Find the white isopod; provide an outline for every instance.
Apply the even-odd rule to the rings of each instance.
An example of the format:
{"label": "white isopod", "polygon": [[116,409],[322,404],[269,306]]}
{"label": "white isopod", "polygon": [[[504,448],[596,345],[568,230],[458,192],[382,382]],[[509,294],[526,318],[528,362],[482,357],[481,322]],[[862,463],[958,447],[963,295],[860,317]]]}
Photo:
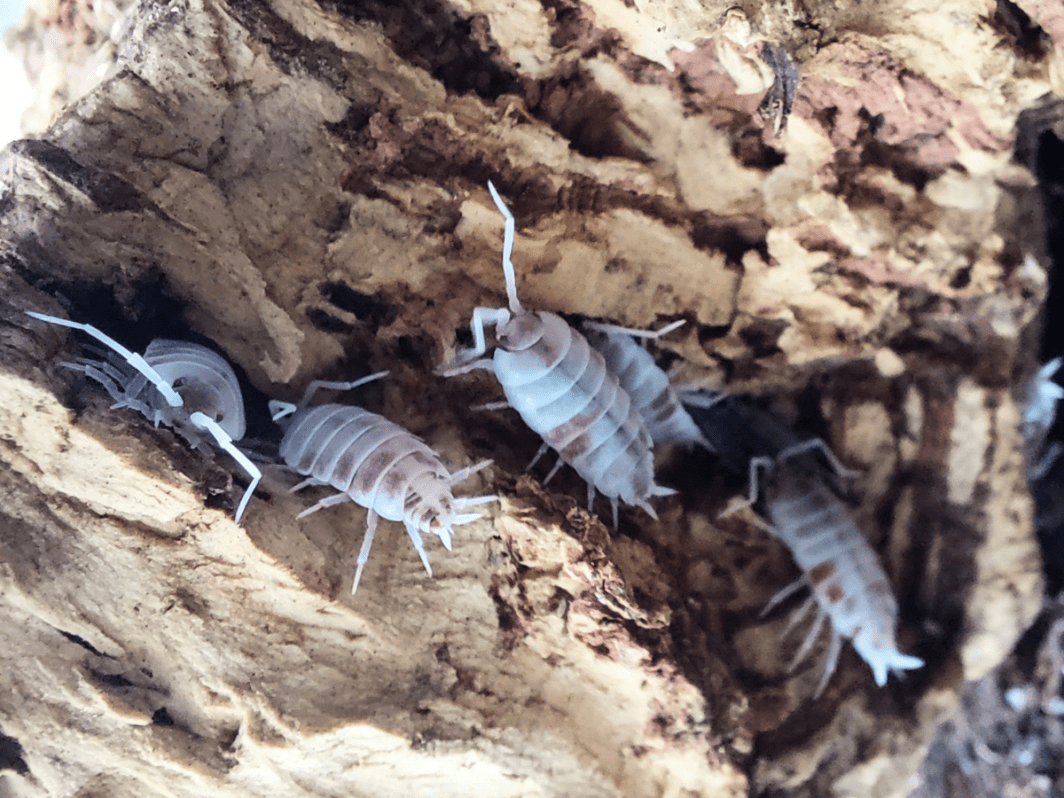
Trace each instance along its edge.
{"label": "white isopod", "polygon": [[141,413],[157,426],[162,422],[172,427],[195,448],[201,449],[208,435],[244,469],[252,480],[235,512],[235,520],[239,521],[261,477],[261,472],[233,443],[244,437],[246,426],[243,399],[238,380],[230,365],[217,353],[198,344],[164,339],[153,339],[142,356],[132,352],[93,326],[31,311],[30,316],[39,320],[83,331],[117,353],[99,361],[81,357],[77,363],[63,363],[65,367],[80,371],[101,384],[115,401],[114,408],[130,407]]}
{"label": "white isopod", "polygon": [[[490,194],[506,221],[502,259],[510,308],[474,308],[471,325],[475,346],[460,355],[460,365],[443,372],[447,377],[481,368],[492,371],[503,386],[508,402],[545,441],[533,463],[551,446],[561,458],[546,479],[550,480],[562,463],[569,463],[588,484],[588,505],[591,510],[596,489],[610,499],[616,529],[618,501],[638,506],[657,518],[649,498],[670,495],[676,491],[654,484],[652,442],[643,419],[598,352],[591,347],[586,338],[555,313],[524,310],[518,299],[514,267],[511,258],[515,234],[515,219],[492,184],[488,183]],[[479,358],[486,353],[485,326],[494,326],[496,344],[493,358]]]}
{"label": "white isopod", "polygon": [[411,432],[381,416],[356,406],[333,404],[307,407],[314,393],[320,389],[349,390],[388,374],[381,372],[354,382],[344,383],[317,381],[310,383],[299,405],[271,400],[272,417],[286,427],[279,454],[289,468],[308,478],[291,490],[295,491],[311,485],[330,485],[339,491],[300,513],[300,518],[326,507],[352,500],[368,510],[366,533],[359,553],[351,593],[356,591],[373,542],[378,518],[402,522],[430,577],[432,572],[421,534],[435,534],[449,551],[452,547],[452,526],[480,519],[480,514],[457,512],[471,506],[494,500],[496,496],[453,497],[451,487],[491,464],[490,459],[451,474],[433,450]]}
{"label": "white isopod", "polygon": [[760,474],[765,508],[771,532],[789,548],[804,576],[775,594],[764,610],[764,614],[806,585],[812,594],[789,621],[788,631],[816,607],[816,618],[789,666],[793,669],[810,651],[828,619],[832,624],[832,634],[823,674],[814,696],[822,694],[837,666],[843,637],[850,639],[856,651],[872,669],[876,684],[883,687],[890,672],[922,668],[924,660],[899,652],[895,635],[898,619],[898,604],[877,555],[827,481],[826,468],[814,457],[817,452],[824,456],[838,475],[849,474],[822,439],[798,441],[778,420],[753,406],[734,397],[696,392],[684,394],[684,401],[697,409],[709,439],[732,450],[754,441],[758,454],[725,451],[725,458],[735,464],[747,459],[750,483],[748,505],[758,502]]}
{"label": "white isopod", "polygon": [[898,606],[889,581],[875,553],[839,499],[825,483],[819,473],[799,456],[811,448],[802,444],[800,452],[784,451],[773,461],[751,466],[767,468],[765,486],[766,511],[775,535],[789,548],[804,576],[777,594],[769,604],[770,608],[805,584],[813,593],[791,621],[796,622],[816,606],[816,617],[794,660],[795,665],[808,653],[827,619],[831,620],[832,632],[824,673],[814,695],[821,695],[837,665],[842,639],[847,637],[872,670],[877,685],[884,686],[890,672],[921,668],[924,660],[899,652],[895,635],[898,619]]}
{"label": "white isopod", "polygon": [[643,418],[654,444],[698,445],[713,450],[707,440],[682,404],[666,373],[657,365],[650,354],[636,339],[657,339],[684,324],[684,320],[679,320],[653,332],[588,321],[583,324],[586,338],[593,348],[603,356],[607,367],[630,397],[633,405]]}

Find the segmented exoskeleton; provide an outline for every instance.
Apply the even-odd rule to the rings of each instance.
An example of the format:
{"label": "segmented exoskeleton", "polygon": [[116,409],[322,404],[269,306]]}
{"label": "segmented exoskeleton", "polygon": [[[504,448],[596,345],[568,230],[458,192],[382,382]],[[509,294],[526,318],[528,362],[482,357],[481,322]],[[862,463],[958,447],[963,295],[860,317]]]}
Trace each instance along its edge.
{"label": "segmented exoskeleton", "polygon": [[[459,365],[443,372],[449,376],[481,368],[492,371],[503,386],[508,402],[545,441],[533,463],[550,447],[561,455],[547,482],[564,462],[570,464],[588,484],[588,504],[591,509],[596,489],[610,499],[616,528],[618,501],[639,506],[657,518],[649,498],[675,493],[654,483],[650,436],[643,419],[600,355],[589,344],[586,338],[555,313],[524,310],[518,299],[515,272],[511,257],[515,233],[515,219],[490,181],[488,187],[494,202],[506,220],[502,258],[510,309],[475,307],[471,324],[475,345],[459,356]],[[487,350],[484,327],[495,327],[496,344],[493,358],[480,358]]]}
{"label": "segmented exoskeleton", "polygon": [[353,501],[368,509],[367,526],[352,585],[352,595],[356,592],[374,538],[378,517],[402,522],[430,577],[432,572],[421,534],[435,534],[449,551],[452,547],[452,527],[481,518],[477,513],[460,514],[456,511],[496,499],[492,496],[454,498],[450,488],[491,463],[490,459],[451,474],[431,448],[409,431],[383,417],[355,406],[335,404],[307,407],[314,393],[321,388],[348,390],[388,374],[383,372],[349,383],[315,381],[309,385],[299,405],[275,401],[269,403],[274,419],[286,427],[279,454],[289,468],[308,478],[291,490],[295,491],[310,485],[329,485],[341,492],[327,497],[299,514],[300,518],[328,506]]}
{"label": "segmented exoskeleton", "polygon": [[654,444],[697,445],[712,449],[682,404],[667,375],[656,363],[648,351],[635,340],[661,337],[682,325],[684,321],[680,320],[654,332],[634,329],[588,321],[583,324],[584,333],[591,346],[602,355],[607,367],[630,397],[633,405],[643,418],[648,432]]}
{"label": "segmented exoskeleton", "polygon": [[244,405],[238,379],[229,363],[217,353],[199,344],[163,339],[152,340],[143,356],[132,352],[93,326],[30,311],[30,316],[39,320],[83,331],[113,350],[103,360],[79,358],[77,363],[62,363],[65,367],[80,371],[101,384],[115,401],[113,408],[129,407],[141,413],[157,426],[162,422],[172,427],[195,448],[202,450],[208,437],[239,464],[252,479],[236,510],[235,520],[239,521],[261,477],[261,472],[233,443],[244,436],[246,428]]}
{"label": "segmented exoskeleton", "polygon": [[822,440],[800,441],[772,416],[737,398],[699,392],[683,394],[695,420],[719,451],[729,448],[723,442],[741,439],[746,432],[755,444],[754,452],[740,449],[741,454],[729,453],[732,468],[745,460],[750,478],[748,503],[755,505],[760,497],[772,531],[791,551],[804,576],[776,594],[766,607],[765,613],[805,585],[813,592],[794,617],[789,627],[817,608],[815,619],[791,664],[792,668],[808,654],[829,618],[832,624],[832,634],[823,675],[814,695],[820,696],[836,669],[842,638],[850,638],[856,651],[870,666],[878,686],[885,685],[889,672],[923,667],[922,659],[899,652],[895,636],[899,607],[879,559],[829,484],[830,478],[815,453],[823,454],[838,475],[847,471]]}

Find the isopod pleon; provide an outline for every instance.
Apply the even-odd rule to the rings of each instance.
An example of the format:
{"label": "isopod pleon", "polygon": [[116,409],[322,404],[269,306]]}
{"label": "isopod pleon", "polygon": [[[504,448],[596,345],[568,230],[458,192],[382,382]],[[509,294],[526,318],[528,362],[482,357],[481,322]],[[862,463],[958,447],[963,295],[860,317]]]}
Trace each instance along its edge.
{"label": "isopod pleon", "polygon": [[849,638],[857,652],[871,668],[877,685],[885,685],[889,672],[922,668],[924,660],[899,652],[895,635],[898,619],[898,605],[879,559],[829,484],[831,478],[815,454],[824,455],[837,476],[848,473],[821,439],[800,441],[773,416],[734,397],[699,392],[683,395],[701,429],[732,468],[750,473],[748,504],[755,505],[760,497],[772,533],[789,548],[804,576],[775,595],[766,608],[765,613],[805,585],[813,592],[792,620],[797,621],[816,608],[816,616],[790,667],[794,667],[811,649],[828,619],[831,623],[832,634],[823,674],[814,696],[822,694],[836,668],[843,638]]}
{"label": "isopod pleon", "polygon": [[172,427],[195,448],[202,449],[207,436],[241,466],[252,480],[235,512],[235,520],[239,521],[261,477],[261,472],[233,443],[244,436],[246,426],[242,393],[236,376],[228,362],[214,351],[194,343],[160,339],[153,340],[142,356],[129,350],[93,326],[31,311],[30,316],[39,320],[83,331],[116,353],[101,360],[82,358],[76,363],[63,363],[65,367],[80,371],[101,384],[115,401],[114,408],[130,407],[141,413],[157,426],[162,422]]}
{"label": "isopod pleon", "polygon": [[[588,484],[588,504],[591,509],[596,489],[610,499],[616,529],[619,500],[642,508],[653,517],[657,516],[649,501],[654,496],[671,495],[675,491],[654,484],[652,442],[643,419],[601,355],[590,346],[586,338],[555,313],[524,310],[518,299],[515,272],[511,257],[515,234],[515,219],[490,181],[490,194],[506,221],[502,259],[510,308],[474,308],[471,325],[475,346],[460,355],[458,365],[444,371],[446,377],[482,368],[493,372],[501,384],[510,406],[518,411],[527,425],[545,440],[533,463],[549,447],[559,452],[560,459],[547,481],[562,463],[569,463]],[[480,358],[488,351],[484,330],[494,326],[496,342],[492,358]]]}
{"label": "isopod pleon", "polygon": [[582,324],[585,336],[592,347],[601,354],[609,370],[629,396],[635,408],[643,418],[648,432],[654,444],[698,445],[711,450],[712,448],[681,402],[668,377],[645,348],[634,339],[656,339],[681,326],[685,321],[679,320],[657,331],[651,332],[588,321]]}
{"label": "isopod pleon", "polygon": [[292,491],[311,485],[330,485],[339,491],[302,512],[298,518],[336,504],[353,501],[368,510],[366,531],[358,557],[351,593],[355,594],[374,538],[378,517],[402,522],[429,576],[432,572],[421,534],[435,534],[449,551],[452,547],[452,527],[479,519],[478,513],[460,513],[464,508],[494,500],[495,496],[453,497],[451,487],[491,464],[490,459],[451,474],[435,452],[418,437],[384,417],[355,406],[332,404],[308,407],[312,395],[320,389],[348,390],[388,374],[383,372],[349,383],[317,381],[310,383],[299,405],[276,401],[269,403],[274,420],[286,427],[279,454],[289,468],[307,478]]}

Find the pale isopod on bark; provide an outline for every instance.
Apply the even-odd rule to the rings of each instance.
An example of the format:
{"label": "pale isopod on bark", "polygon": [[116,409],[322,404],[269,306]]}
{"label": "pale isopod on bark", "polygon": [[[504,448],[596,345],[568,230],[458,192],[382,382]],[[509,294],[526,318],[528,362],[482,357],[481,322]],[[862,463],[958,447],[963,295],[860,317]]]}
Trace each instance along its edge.
{"label": "pale isopod on bark", "polygon": [[[741,418],[762,450],[746,456],[749,472],[749,505],[755,505],[761,493],[771,532],[789,548],[804,576],[779,592],[768,602],[765,613],[806,585],[813,593],[793,617],[788,629],[816,608],[815,620],[790,665],[793,669],[809,652],[829,619],[832,631],[824,672],[814,695],[821,695],[837,666],[842,637],[850,639],[855,649],[871,668],[877,685],[885,685],[889,672],[922,668],[924,660],[899,652],[895,636],[899,610],[892,588],[877,556],[829,484],[824,466],[814,457],[817,451],[825,457],[838,475],[848,473],[822,439],[800,441],[772,416],[732,397],[693,392],[683,396],[685,403],[709,413],[697,413],[699,424],[713,443],[731,436],[742,436],[744,428],[735,421]],[[761,427],[760,435],[749,427]]]}
{"label": "pale isopod on bark", "polygon": [[[654,496],[672,495],[675,491],[654,484],[652,442],[643,419],[601,355],[590,346],[586,338],[555,313],[524,310],[518,299],[515,272],[511,257],[515,234],[515,219],[490,181],[490,194],[506,221],[502,259],[510,308],[474,308],[471,325],[475,346],[459,355],[459,364],[443,372],[447,377],[477,369],[490,369],[501,383],[508,401],[497,406],[512,406],[545,441],[533,463],[550,447],[558,451],[560,459],[547,478],[547,482],[564,462],[570,464],[588,484],[588,507],[592,506],[596,489],[610,499],[616,529],[618,501],[641,507],[656,519],[656,514],[649,501]],[[486,326],[494,327],[496,342],[493,358],[480,358],[487,352]]]}
{"label": "pale isopod on bark", "polygon": [[162,422],[172,427],[195,448],[201,449],[208,437],[239,464],[252,479],[235,512],[235,520],[239,521],[261,477],[261,472],[233,443],[244,437],[246,426],[243,399],[238,380],[230,365],[217,353],[199,344],[163,339],[153,339],[142,356],[131,351],[93,326],[35,312],[28,312],[35,319],[83,331],[113,351],[100,361],[81,357],[77,363],[63,363],[65,367],[80,371],[101,384],[115,401],[114,408],[130,407],[141,413],[157,426]]}
{"label": "pale isopod on bark", "polygon": [[314,393],[320,389],[350,390],[389,373],[381,372],[354,382],[311,382],[298,405],[276,401],[269,402],[273,419],[286,427],[279,454],[289,468],[308,478],[291,490],[314,485],[330,485],[339,491],[300,513],[300,518],[329,506],[352,501],[368,509],[366,531],[358,557],[351,593],[355,594],[370,551],[379,517],[402,522],[429,576],[432,572],[421,534],[435,534],[449,551],[452,547],[452,526],[480,519],[480,514],[457,512],[472,506],[494,500],[495,496],[453,497],[451,487],[491,464],[490,459],[451,474],[434,450],[412,433],[384,417],[355,406],[335,404],[307,407]]}
{"label": "pale isopod on bark", "polygon": [[712,448],[681,402],[667,375],[655,362],[651,355],[636,339],[656,339],[678,328],[685,322],[681,319],[655,331],[646,331],[589,321],[583,324],[584,334],[591,346],[603,356],[607,367],[630,397],[633,405],[643,418],[648,432],[654,444],[698,445],[711,450]]}

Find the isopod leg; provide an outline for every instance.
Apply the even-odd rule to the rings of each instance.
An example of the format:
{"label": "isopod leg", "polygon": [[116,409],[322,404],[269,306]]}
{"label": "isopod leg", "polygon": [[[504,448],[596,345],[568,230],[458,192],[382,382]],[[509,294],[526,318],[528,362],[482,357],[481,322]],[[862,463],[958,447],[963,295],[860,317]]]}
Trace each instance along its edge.
{"label": "isopod leg", "polygon": [[[815,642],[820,635],[826,622],[828,617],[826,612],[820,610],[817,614],[814,622],[788,666],[788,672],[793,671],[795,667],[807,657]],[[836,636],[833,630],[832,635]]]}
{"label": "isopod leg", "polygon": [[296,485],[290,488],[288,492],[293,493],[297,492],[307,487],[318,486],[328,484],[313,477],[310,477],[302,481]]}
{"label": "isopod leg", "polygon": [[[484,495],[486,496],[468,497],[455,497],[453,505],[456,510],[466,509],[466,508],[498,500],[498,497],[493,495]],[[455,523],[460,523],[456,521]]]}
{"label": "isopod leg", "polygon": [[1042,455],[1031,468],[1028,473],[1028,479],[1033,483],[1043,478],[1058,459],[1063,451],[1060,443],[1054,441],[1049,444]]}
{"label": "isopod leg", "polygon": [[351,594],[354,595],[358,588],[364,566],[368,559],[373,540],[378,519],[378,515],[373,509],[369,509],[367,516],[367,525],[362,545],[360,549],[356,564],[356,569],[352,586]]}
{"label": "isopod leg", "polygon": [[[122,377],[114,367],[99,361],[85,360],[78,362],[60,362],[59,366],[75,371],[81,372],[103,386],[112,399],[118,402],[124,399],[125,393],[119,382]],[[114,370],[114,374],[109,372]]]}
{"label": "isopod leg", "polygon": [[699,387],[684,387],[680,386],[675,389],[682,404],[688,405],[702,409],[709,409],[726,398],[727,394],[719,392],[715,392]]}
{"label": "isopod leg", "polygon": [[473,312],[470,327],[474,340],[474,346],[457,354],[453,365],[438,372],[441,376],[448,377],[454,376],[478,369],[494,370],[494,364],[492,358],[479,358],[488,351],[484,329],[486,325],[496,326],[507,323],[511,314],[505,309],[495,309],[483,307],[476,307]]}
{"label": "isopod leg", "polygon": [[268,405],[271,418],[274,422],[278,422],[283,418],[294,413],[299,409],[297,404],[276,400],[269,400]]}
{"label": "isopod leg", "polygon": [[[839,633],[833,629],[828,653],[826,657],[824,672],[813,695],[814,700],[822,695],[837,667],[842,645],[842,638]],[[885,676],[883,682],[876,681],[881,687],[885,682]]]}
{"label": "isopod leg", "polygon": [[533,458],[526,467],[525,471],[527,472],[531,470],[542,456],[546,453],[549,448],[549,443],[544,442],[537,451]]}
{"label": "isopod leg", "polygon": [[783,630],[781,636],[785,637],[808,615],[810,611],[818,607],[815,596],[810,595],[807,600],[801,604],[788,621]]}
{"label": "isopod leg", "polygon": [[338,493],[322,499],[317,503],[311,507],[304,510],[296,516],[297,520],[325,508],[354,500],[346,493]]}
{"label": "isopod leg", "polygon": [[764,608],[761,612],[759,617],[764,618],[776,607],[781,603],[796,593],[806,585],[806,579],[803,577],[794,581],[783,588],[771,597]]}
{"label": "isopod leg", "polygon": [[[756,503],[759,491],[758,484],[758,473],[760,468],[769,469],[773,464],[772,458],[763,456],[751,458],[749,466],[749,489],[746,506],[752,506]],[[743,508],[743,506],[738,506],[733,512]]]}
{"label": "isopod leg", "polygon": [[475,411],[492,411],[511,408],[509,401],[502,400],[504,401],[491,402],[472,405],[470,406],[470,410]]}
{"label": "isopod leg", "polygon": [[234,520],[238,523],[250,499],[262,476],[260,469],[252,463],[250,459],[234,445],[231,437],[212,419],[200,412],[196,412],[190,415],[190,420],[194,427],[208,430],[215,439],[221,449],[228,453],[245,471],[252,480],[238,506]]}
{"label": "isopod leg", "polygon": [[606,333],[615,333],[628,335],[636,338],[647,339],[656,339],[663,336],[685,324],[685,320],[682,319],[671,323],[656,331],[625,327],[616,325],[591,321],[584,322],[584,326],[590,329],[597,330]]}
{"label": "isopod leg", "polygon": [[478,472],[486,468],[492,464],[494,460],[488,459],[462,469],[450,475],[447,481],[449,485],[454,485],[463,481]]}
{"label": "isopod leg", "polygon": [[[460,514],[455,516],[451,522],[451,526],[466,524],[480,519],[484,516],[478,513],[467,513],[465,514]],[[494,501],[497,497],[483,497]],[[448,550],[452,547],[447,546]]]}
{"label": "isopod leg", "polygon": [[[559,457],[543,481],[542,485],[547,485],[559,471],[564,464],[564,461]],[[539,457],[538,452],[536,457],[526,470],[531,469],[532,465]]]}
{"label": "isopod leg", "polygon": [[612,515],[612,528],[614,532],[617,532],[619,528],[619,501],[616,497],[610,499]]}
{"label": "isopod leg", "polygon": [[129,350],[96,328],[90,325],[35,312],[27,312],[30,316],[39,320],[83,331],[115,351],[120,355],[134,368],[152,382],[164,397],[171,407],[178,407],[183,406],[183,400],[166,380],[139,355]]}
{"label": "isopod leg", "polygon": [[463,374],[479,369],[494,370],[494,361],[490,358],[482,358],[456,366],[439,371],[438,374],[444,377],[451,377]]}
{"label": "isopod leg", "polygon": [[813,451],[820,451],[828,461],[833,471],[839,476],[845,479],[849,479],[859,475],[859,472],[846,468],[829,447],[822,439],[815,439],[807,440],[786,448],[779,452],[776,458],[777,463],[787,459],[792,458]]}
{"label": "isopod leg", "polygon": [[82,364],[64,362],[59,365],[84,373],[88,377],[102,385],[114,402],[110,409],[130,408],[140,413],[153,422],[154,426],[158,427],[162,416],[161,412],[150,407],[146,403],[133,398],[137,392],[137,388],[128,384],[123,386],[119,380],[127,379],[127,375],[122,374],[110,364],[100,362],[86,361]]}
{"label": "isopod leg", "polygon": [[388,370],[372,374],[355,381],[343,382],[315,380],[309,383],[299,404],[299,407],[306,407],[315,393],[321,389],[327,389],[345,391],[353,389],[387,376],[390,372]]}
{"label": "isopod leg", "polygon": [[473,312],[471,322],[471,332],[474,338],[474,347],[465,354],[469,356],[480,356],[487,351],[486,337],[484,330],[485,326],[490,325],[494,327],[504,324],[509,320],[511,313],[505,309],[496,309],[484,307],[476,307]]}
{"label": "isopod leg", "polygon": [[[431,578],[432,571],[420,533],[416,527],[412,524],[407,522],[405,526],[409,536],[414,546],[417,551],[426,571]],[[446,547],[450,550],[450,545]]]}

